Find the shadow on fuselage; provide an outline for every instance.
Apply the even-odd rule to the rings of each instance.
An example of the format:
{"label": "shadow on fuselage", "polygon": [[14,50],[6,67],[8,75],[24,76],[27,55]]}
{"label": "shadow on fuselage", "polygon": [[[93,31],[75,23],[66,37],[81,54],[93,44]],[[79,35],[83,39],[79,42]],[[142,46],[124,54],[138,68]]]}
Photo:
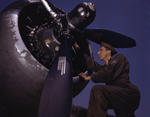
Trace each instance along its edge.
{"label": "shadow on fuselage", "polygon": [[[74,106],[73,104],[72,109],[71,117],[87,117],[88,111],[87,109],[79,106]],[[116,116],[108,114],[107,117],[116,117]]]}

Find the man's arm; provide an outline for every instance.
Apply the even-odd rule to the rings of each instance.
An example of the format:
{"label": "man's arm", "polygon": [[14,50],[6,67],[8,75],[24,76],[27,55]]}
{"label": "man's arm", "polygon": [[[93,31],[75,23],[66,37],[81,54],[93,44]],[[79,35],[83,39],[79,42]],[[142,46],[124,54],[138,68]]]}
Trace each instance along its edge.
{"label": "man's arm", "polygon": [[113,76],[113,70],[112,66],[105,66],[98,71],[91,75],[91,80],[96,83],[101,82],[102,83],[106,83],[110,81]]}
{"label": "man's arm", "polygon": [[112,76],[112,68],[110,67],[104,67],[100,69],[98,69],[100,70],[96,72],[90,76],[85,75],[87,74],[81,73],[79,75],[86,80],[91,80],[96,83],[100,82],[104,83],[109,82],[109,81]]}
{"label": "man's arm", "polygon": [[101,65],[96,62],[95,62],[93,58],[90,58],[92,57],[84,52],[83,51],[79,46],[76,41],[73,45],[77,52],[79,54],[83,56],[85,60],[86,64],[87,70],[91,72],[97,72],[100,68],[101,70],[102,65]]}
{"label": "man's arm", "polygon": [[87,68],[87,70],[92,72],[96,72],[103,67],[103,66],[94,61],[89,55],[85,54],[83,54],[86,62]]}
{"label": "man's arm", "polygon": [[122,74],[123,73],[127,73],[127,75],[129,71],[129,67],[127,59],[122,55],[120,53],[115,59],[111,61],[109,65],[104,66],[96,72],[90,76],[86,76],[82,74],[78,74],[86,80],[92,80],[92,81],[97,83],[100,82],[108,83],[109,81],[119,79]]}

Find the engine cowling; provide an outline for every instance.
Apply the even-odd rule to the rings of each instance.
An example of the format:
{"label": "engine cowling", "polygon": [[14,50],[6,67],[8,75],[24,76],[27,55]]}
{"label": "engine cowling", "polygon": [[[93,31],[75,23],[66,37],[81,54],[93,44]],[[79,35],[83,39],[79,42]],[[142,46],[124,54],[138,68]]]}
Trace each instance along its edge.
{"label": "engine cowling", "polygon": [[[18,1],[10,5],[0,13],[0,56],[1,54],[0,61],[0,91],[1,95],[0,97],[3,101],[1,105],[3,106],[4,110],[8,111],[11,115],[11,117],[15,116],[16,117],[22,115],[22,117],[32,117],[36,116],[40,99],[42,88],[49,69],[54,60],[57,53],[56,51],[57,44],[53,41],[58,39],[54,37],[53,31],[55,27],[51,25],[52,20],[51,18],[43,7],[39,0],[30,0],[26,1]],[[85,72],[86,70],[84,60],[82,56],[77,54],[74,49],[72,49],[73,77],[73,97],[80,93],[81,90],[85,87],[88,82],[83,80],[76,75],[81,72]],[[90,53],[89,45],[87,40],[79,40],[78,42],[82,50],[86,50],[89,55]],[[50,3],[49,3],[57,13],[63,13],[61,10],[57,9]]]}

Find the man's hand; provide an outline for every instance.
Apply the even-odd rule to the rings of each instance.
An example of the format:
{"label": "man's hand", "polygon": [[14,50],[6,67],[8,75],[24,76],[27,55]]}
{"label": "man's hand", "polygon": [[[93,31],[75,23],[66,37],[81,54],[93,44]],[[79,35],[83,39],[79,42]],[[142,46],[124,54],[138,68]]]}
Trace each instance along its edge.
{"label": "man's hand", "polygon": [[81,77],[85,79],[83,80],[91,80],[91,77],[86,75],[85,73],[80,73],[79,76],[81,76]]}
{"label": "man's hand", "polygon": [[80,49],[79,45],[78,45],[76,41],[73,45],[76,49]]}

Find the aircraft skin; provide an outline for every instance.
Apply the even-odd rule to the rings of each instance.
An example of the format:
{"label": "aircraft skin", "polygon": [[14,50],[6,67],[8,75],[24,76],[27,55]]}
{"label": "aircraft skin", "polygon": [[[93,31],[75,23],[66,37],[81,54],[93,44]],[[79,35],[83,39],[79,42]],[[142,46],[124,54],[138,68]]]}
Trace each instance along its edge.
{"label": "aircraft skin", "polygon": [[[25,32],[20,30],[27,30],[22,28],[22,24],[19,24],[21,19],[20,17],[22,12],[28,5],[31,10],[33,4],[33,8],[37,6],[41,7],[43,5],[38,5],[41,4],[39,0],[30,0],[28,1],[18,1],[10,5],[0,13],[0,38],[1,36],[0,43],[1,43],[0,50],[1,57],[0,58],[0,93],[0,97],[2,101],[1,107],[4,111],[1,113],[3,117],[36,117],[37,115],[40,99],[41,94],[49,69],[46,65],[45,67],[42,62],[33,54],[34,52],[29,49],[26,42],[23,40],[27,39],[20,33]],[[79,78],[76,78],[72,80],[74,88],[73,94],[71,95],[75,96],[83,89],[88,82],[83,81]],[[89,47],[88,42],[85,42],[84,45],[86,43],[86,47],[84,46],[89,52]],[[50,65],[54,62],[50,61],[49,63]],[[76,54],[73,54],[75,59]],[[77,61],[74,60],[75,65]],[[40,8],[44,10],[46,9],[42,8]],[[30,11],[30,13],[32,12],[34,11]],[[74,76],[76,76],[75,74],[74,72]]]}

